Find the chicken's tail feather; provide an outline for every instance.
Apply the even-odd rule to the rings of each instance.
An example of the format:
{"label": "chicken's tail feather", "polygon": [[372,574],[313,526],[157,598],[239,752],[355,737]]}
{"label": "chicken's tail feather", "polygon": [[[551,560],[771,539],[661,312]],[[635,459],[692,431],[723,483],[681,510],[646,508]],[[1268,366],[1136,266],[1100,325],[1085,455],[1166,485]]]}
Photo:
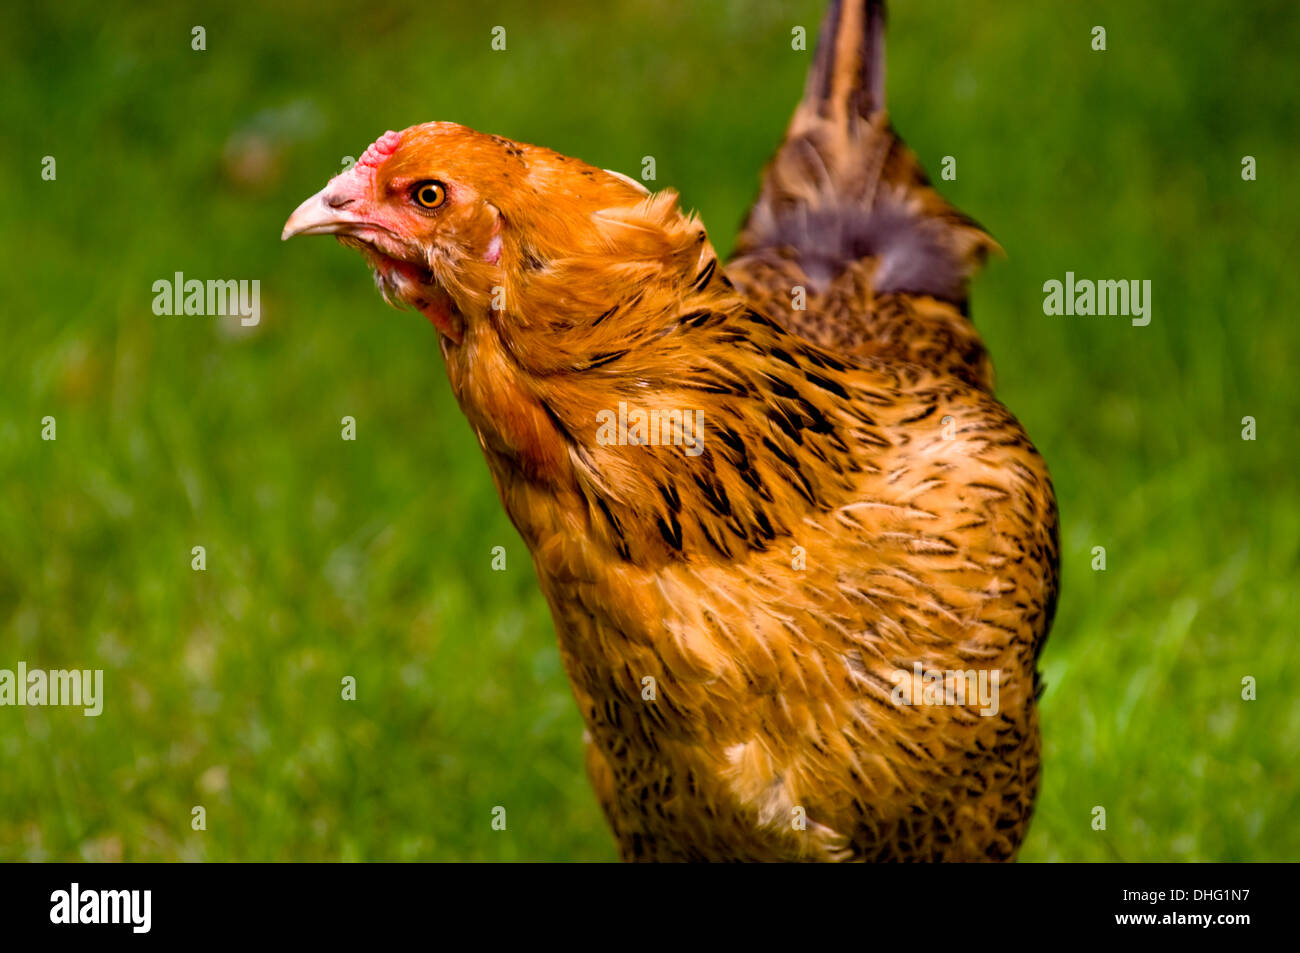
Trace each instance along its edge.
{"label": "chicken's tail feather", "polygon": [[895,292],[930,295],[964,308],[968,279],[997,244],[980,226],[951,206],[931,186],[915,157],[892,130],[885,111],[884,0],[833,0],[823,22],[803,98],[794,112],[785,139],[764,174],[761,190],[737,243],[737,258],[753,255],[793,259],[815,289],[823,289],[856,262],[872,261],[872,285],[877,294]]}
{"label": "chicken's tail feather", "polygon": [[885,13],[883,0],[848,0],[833,0],[821,27],[812,65],[808,73],[802,107],[810,108],[825,118],[836,117],[842,125],[850,114],[866,118],[885,107]]}

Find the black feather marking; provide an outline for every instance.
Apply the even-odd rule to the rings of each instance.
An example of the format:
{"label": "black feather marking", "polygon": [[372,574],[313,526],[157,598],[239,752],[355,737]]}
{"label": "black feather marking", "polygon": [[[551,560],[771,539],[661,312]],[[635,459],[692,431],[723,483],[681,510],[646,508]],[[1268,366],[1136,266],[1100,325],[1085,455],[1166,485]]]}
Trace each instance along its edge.
{"label": "black feather marking", "polygon": [[655,520],[663,539],[672,547],[680,552],[682,548],[682,536],[681,525],[675,514],[670,514],[668,523],[661,516]]}
{"label": "black feather marking", "polygon": [[899,422],[905,424],[914,423],[925,419],[935,413],[937,409],[937,404],[932,404],[920,413],[903,419]]}
{"label": "black feather marking", "polygon": [[704,495],[706,503],[712,512],[721,517],[728,517],[732,515],[732,509],[730,501],[722,485],[713,480],[711,476],[701,473],[694,473],[693,477],[696,484]]}
{"label": "black feather marking", "polygon": [[803,440],[800,430],[799,421],[794,420],[785,408],[777,404],[771,404],[768,411],[768,419],[780,429],[797,445],[802,445]]}
{"label": "black feather marking", "polygon": [[678,317],[678,321],[683,325],[690,327],[699,327],[709,323],[711,319],[719,317],[718,313],[706,309],[689,312]]}
{"label": "black feather marking", "polygon": [[566,424],[555,412],[545,400],[538,400],[544,412],[555,428],[568,443],[577,445],[577,442]]}
{"label": "black feather marking", "polygon": [[824,369],[829,369],[837,371],[845,371],[846,365],[837,359],[823,351],[816,350],[809,348],[801,351],[802,355],[815,365]]}
{"label": "black feather marking", "polygon": [[713,275],[717,264],[717,258],[712,258],[690,286],[695,290],[701,290],[706,286]]}
{"label": "black feather marking", "polygon": [[774,502],[773,496],[760,475],[751,467],[745,467],[738,471],[741,478],[760,498],[769,503]]}
{"label": "black feather marking", "polygon": [[794,471],[798,471],[799,465],[796,458],[770,438],[765,436],[762,440],[763,444],[776,456],[789,467]]}
{"label": "black feather marking", "polygon": [[770,353],[779,360],[795,368],[799,367],[798,361],[786,351],[778,347],[771,348]]}
{"label": "black feather marking", "polygon": [[717,435],[729,449],[736,453],[743,459],[747,460],[748,456],[744,442],[731,428],[723,426],[717,428]]}
{"label": "black feather marking", "polygon": [[590,360],[578,364],[574,366],[574,370],[589,370],[599,367],[617,360],[626,355],[630,349],[624,349],[595,355]]}
{"label": "black feather marking", "polygon": [[736,537],[747,545],[752,545],[752,542],[746,529],[735,515],[725,521],[725,525],[732,533]]}
{"label": "black feather marking", "polygon": [[750,308],[745,310],[744,317],[752,323],[769,328],[774,330],[781,331],[782,329],[770,319],[754,309]]}
{"label": "black feather marking", "polygon": [[788,398],[800,398],[799,392],[790,384],[786,381],[771,374],[763,374],[764,379],[771,388],[773,392],[780,396]]}
{"label": "black feather marking", "polygon": [[808,419],[805,424],[805,428],[814,433],[821,434],[828,434],[834,432],[834,427],[821,410],[801,396],[798,404]]}
{"label": "black feather marking", "polygon": [[597,493],[594,498],[596,503],[612,529],[615,545],[620,557],[629,562],[631,558],[622,526],[613,514],[603,496]]}
{"label": "black feather marking", "polygon": [[805,377],[809,382],[818,387],[844,399],[848,399],[848,393],[841,385],[830,379],[810,371],[805,371]]}
{"label": "black feather marking", "polygon": [[715,536],[711,529],[708,521],[702,521],[697,524],[704,534],[708,542],[723,556],[728,559],[734,558],[732,550],[726,543],[725,536],[721,537]]}
{"label": "black feather marking", "polygon": [[723,382],[715,375],[683,380],[680,386],[708,393],[741,397],[746,395],[746,390],[739,384]]}

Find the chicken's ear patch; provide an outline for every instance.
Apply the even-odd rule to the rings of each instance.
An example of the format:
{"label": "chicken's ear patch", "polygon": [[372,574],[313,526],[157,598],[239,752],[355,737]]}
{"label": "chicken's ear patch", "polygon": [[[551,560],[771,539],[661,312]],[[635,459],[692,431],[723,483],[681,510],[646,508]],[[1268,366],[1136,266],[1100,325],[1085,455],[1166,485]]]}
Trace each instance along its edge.
{"label": "chicken's ear patch", "polygon": [[499,211],[489,203],[485,203],[489,209],[493,213],[494,221],[490,239],[486,250],[483,256],[484,260],[490,264],[497,264],[501,258],[503,244],[502,237],[502,217]]}
{"label": "chicken's ear patch", "polygon": [[357,166],[376,169],[387,159],[392,156],[400,145],[402,137],[401,133],[389,130],[368,146],[356,164]]}

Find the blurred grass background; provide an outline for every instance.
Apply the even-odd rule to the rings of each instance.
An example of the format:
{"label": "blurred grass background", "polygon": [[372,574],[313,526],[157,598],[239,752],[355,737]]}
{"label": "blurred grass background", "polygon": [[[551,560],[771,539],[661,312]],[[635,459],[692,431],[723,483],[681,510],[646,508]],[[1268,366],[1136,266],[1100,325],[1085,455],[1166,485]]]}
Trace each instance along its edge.
{"label": "blurred grass background", "polygon": [[[99,719],[70,709],[0,708],[0,860],[612,860],[616,853],[582,771],[580,727],[527,554],[500,507],[476,443],[449,394],[431,326],[382,304],[358,256],[325,241],[279,244],[287,213],[382,131],[440,118],[550,147],[634,175],[654,155],[660,187],[677,187],[724,253],[800,91],[809,54],[790,50],[793,25],[815,34],[822,2],[306,3],[276,5],[19,3],[0,41],[7,86],[0,106],[3,340],[0,355],[0,667],[105,668],[106,703]],[[1045,782],[1023,860],[1294,860],[1300,857],[1300,665],[1295,646],[1300,500],[1296,494],[1297,157],[1293,91],[1300,27],[1293,2],[912,3],[892,6],[888,82],[893,120],[937,180],[941,156],[956,156],[959,177],[942,191],[991,230],[1009,252],[975,284],[972,310],[998,365],[1001,398],[1021,417],[1054,471],[1063,518],[1064,596],[1044,658]],[[152,283],[180,271],[193,278],[259,278],[263,320],[250,331],[218,318],[154,316]],[[1043,281],[1077,276],[1152,280],[1153,322],[1042,315]],[[342,676],[357,678],[358,701],[340,701]],[[1107,27],[1107,52],[1090,50],[1092,26]],[[492,806],[508,808],[508,831],[490,829]],[[1256,156],[1259,181],[1241,180],[1242,156]],[[339,439],[343,415],[357,418],[357,442]],[[207,808],[207,831],[191,831],[191,806]],[[43,416],[57,418],[57,442],[40,441]],[[507,52],[489,48],[494,25],[507,27]],[[189,568],[194,545],[207,547],[207,572]],[[496,545],[507,548],[508,572],[489,570]],[[1245,675],[1258,679],[1258,701],[1240,700]],[[1240,439],[1244,415],[1258,419],[1258,440]],[[1108,831],[1091,830],[1093,806],[1107,808]],[[1107,571],[1091,571],[1092,547],[1107,548]],[[192,26],[206,27],[206,52],[191,50]],[[57,158],[57,180],[40,179],[43,156]]]}

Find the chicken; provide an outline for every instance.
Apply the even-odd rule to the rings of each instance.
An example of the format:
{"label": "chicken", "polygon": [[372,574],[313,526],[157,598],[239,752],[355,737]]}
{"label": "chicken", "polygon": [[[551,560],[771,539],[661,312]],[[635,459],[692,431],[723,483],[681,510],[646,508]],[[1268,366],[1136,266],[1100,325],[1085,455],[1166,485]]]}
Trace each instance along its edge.
{"label": "chicken", "polygon": [[386,134],[290,217],[283,235],[332,234],[364,254],[386,299],[419,310],[435,324],[452,388],[483,449],[501,500],[529,549],[554,618],[561,655],[586,727],[588,772],[625,860],[1013,860],[1031,815],[1039,775],[1038,656],[1053,618],[1058,582],[1057,513],[1047,469],[1017,421],[991,394],[991,365],[966,311],[967,281],[995,242],[934,192],[884,115],[882,4],[851,0],[830,5],[802,101],[769,168],[730,265],[722,268],[702,226],[670,190],[650,195],[636,182],[550,151],[440,121]]}

